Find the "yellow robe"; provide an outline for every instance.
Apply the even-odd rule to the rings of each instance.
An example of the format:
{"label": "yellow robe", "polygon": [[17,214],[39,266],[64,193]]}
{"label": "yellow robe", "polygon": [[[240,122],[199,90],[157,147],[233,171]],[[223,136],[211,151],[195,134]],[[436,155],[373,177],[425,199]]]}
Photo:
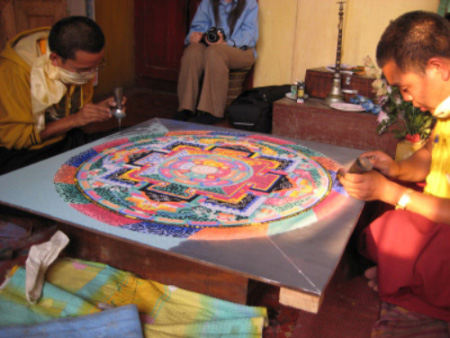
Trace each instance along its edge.
{"label": "yellow robe", "polygon": [[[38,128],[37,121],[32,111],[32,103],[30,91],[30,74],[31,70],[30,61],[22,59],[13,47],[23,38],[35,34],[42,37],[42,33],[48,33],[50,28],[39,28],[24,32],[11,39],[3,51],[0,55],[0,146],[10,149],[38,149],[61,140],[66,135],[59,135],[44,141],[41,140],[39,133],[42,129],[42,125]],[[64,110],[64,117],[79,110],[81,106],[75,106],[70,103],[75,99],[83,104],[91,101],[93,94],[93,81],[89,81],[88,83],[82,86],[81,97],[74,98],[74,93],[81,93],[73,86],[67,92],[67,93],[60,102]],[[36,45],[36,58],[42,55],[38,40],[30,42]],[[31,54],[30,58],[34,58]]]}
{"label": "yellow robe", "polygon": [[450,198],[450,118],[438,119],[434,131],[434,136],[432,154],[432,161],[429,173],[426,180],[426,184],[425,193],[442,198]]}

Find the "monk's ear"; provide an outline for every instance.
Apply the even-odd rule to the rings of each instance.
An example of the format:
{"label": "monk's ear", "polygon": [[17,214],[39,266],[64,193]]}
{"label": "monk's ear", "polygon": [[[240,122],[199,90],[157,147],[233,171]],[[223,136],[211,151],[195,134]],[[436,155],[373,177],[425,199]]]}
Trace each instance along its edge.
{"label": "monk's ear", "polygon": [[59,61],[60,59],[61,61],[61,57],[59,57],[56,53],[52,52],[51,52],[49,56],[50,60],[54,66],[57,66]]}
{"label": "monk's ear", "polygon": [[443,81],[449,81],[450,79],[450,60],[439,57],[433,57],[428,60],[427,65],[427,70],[426,68],[427,73],[430,72],[434,73],[440,76]]}

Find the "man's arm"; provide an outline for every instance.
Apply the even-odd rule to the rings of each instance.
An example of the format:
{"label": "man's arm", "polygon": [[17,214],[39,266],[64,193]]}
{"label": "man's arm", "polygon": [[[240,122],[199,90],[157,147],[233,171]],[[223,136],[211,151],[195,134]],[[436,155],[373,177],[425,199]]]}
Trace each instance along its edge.
{"label": "man's arm", "polygon": [[[434,136],[434,132],[423,148],[416,152],[409,158],[400,162],[396,162],[388,155],[380,151],[368,152],[362,155],[371,158],[375,168],[378,169],[362,175],[348,173],[342,176],[340,180],[343,185],[350,196],[362,200],[379,200],[392,205],[396,205],[402,196],[407,192],[408,188],[398,183],[391,180],[391,178],[398,180],[410,182],[420,182],[425,180],[429,172],[431,163],[431,153]],[[409,200],[404,209],[415,212],[424,216],[435,222],[441,222],[450,224],[450,199],[442,198],[424,194],[420,192],[414,191],[407,194]]]}
{"label": "man's arm", "polygon": [[246,2],[246,8],[238,20],[234,31],[232,37],[231,35],[227,41],[228,45],[239,48],[245,46],[251,48],[255,47],[259,37],[259,26],[258,9],[258,5],[255,0],[251,0]]}
{"label": "man's arm", "polygon": [[432,137],[430,137],[425,146],[416,152],[411,157],[399,162],[394,161],[392,157],[381,151],[373,151],[367,152],[360,156],[369,158],[373,164],[375,169],[376,169],[384,175],[391,178],[409,182],[420,182],[425,180],[429,172],[431,163]]}
{"label": "man's arm", "polygon": [[0,67],[0,146],[10,149],[13,148],[18,149],[27,148],[37,143],[39,136],[35,128],[35,121],[31,111],[32,111],[30,94],[29,75],[16,67],[10,62],[3,62]]}
{"label": "man's arm", "polygon": [[81,127],[93,122],[99,122],[104,121],[110,118],[110,107],[115,105],[114,100],[109,98],[97,104],[88,104],[77,113],[47,124],[45,129],[38,133],[35,127],[35,121],[32,112],[30,93],[30,88],[28,80],[29,75],[15,71],[10,67],[3,65],[0,69],[1,76],[0,93],[0,145],[9,149],[13,148],[18,149],[28,148],[41,142],[53,137],[64,133],[75,127]]}
{"label": "man's arm", "polygon": [[55,121],[51,122],[46,125],[45,129],[40,132],[40,137],[42,141],[55,136],[65,133],[74,128],[82,127],[94,122],[105,122],[111,118],[110,107],[115,105],[113,98],[109,98],[97,104],[89,103],[84,106],[81,110],[74,114]]}
{"label": "man's arm", "polygon": [[391,172],[389,176],[396,179],[411,182],[419,182],[424,181],[429,173],[431,164],[432,141],[434,138],[432,134],[431,136],[427,141],[424,147],[417,151],[410,157],[402,161],[397,162],[393,172]]}
{"label": "man's arm", "polygon": [[[371,158],[376,169],[368,173],[360,175],[347,173],[339,179],[351,197],[366,201],[375,200],[379,200],[392,205],[396,205],[404,194],[407,192],[408,188],[390,179],[393,178],[400,180],[412,182],[420,182],[425,180],[429,172],[431,161],[432,135],[424,147],[409,158],[400,162],[396,162],[388,155],[382,152],[377,151],[373,152],[368,152],[362,155]],[[450,199],[442,198],[424,194],[416,191],[412,191],[407,194],[409,200],[406,205],[405,209],[422,215],[435,222],[441,222],[450,224]]]}
{"label": "man's arm", "polygon": [[[396,182],[390,180],[378,171],[374,170],[365,174],[353,174],[347,173],[340,178],[340,181],[349,195],[355,198],[366,201],[379,200],[392,205],[396,205],[402,196],[407,192],[408,188]],[[406,206],[405,209],[422,215],[435,222],[441,222],[450,224],[450,199],[440,198],[425,194],[415,191],[409,192],[409,201]]]}
{"label": "man's arm", "polygon": [[193,38],[194,41],[191,40],[191,36],[192,34],[196,35],[205,33],[213,24],[213,17],[209,14],[213,12],[212,11],[210,2],[207,0],[203,0],[199,5],[194,16],[190,25],[190,29],[184,41],[185,45],[194,42],[199,42],[199,39],[196,37]]}

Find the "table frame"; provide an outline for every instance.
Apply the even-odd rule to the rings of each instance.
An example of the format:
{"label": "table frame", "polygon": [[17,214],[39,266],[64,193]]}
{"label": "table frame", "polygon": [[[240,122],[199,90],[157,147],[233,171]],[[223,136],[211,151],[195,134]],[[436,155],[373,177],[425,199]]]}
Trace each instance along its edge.
{"label": "table frame", "polygon": [[[280,288],[280,303],[311,312],[317,313],[322,302],[325,288],[329,282],[339,262],[362,209],[364,203],[350,198],[344,207],[345,215],[338,214],[335,220],[328,219],[316,224],[319,230],[315,231],[313,226],[305,227],[299,234],[294,230],[275,238],[247,240],[237,243],[222,243],[203,241],[199,243],[183,243],[173,250],[140,242],[134,238],[124,238],[88,227],[81,220],[71,221],[41,207],[34,207],[32,201],[18,189],[10,193],[2,193],[7,189],[11,190],[11,181],[26,177],[34,170],[41,170],[43,165],[56,163],[54,158],[5,175],[0,176],[0,203],[15,208],[54,220],[58,228],[67,234],[71,240],[66,252],[73,257],[101,262],[165,284],[174,285],[193,291],[242,304],[248,303],[254,281],[276,286]],[[238,248],[245,253],[242,243],[250,249],[263,251],[270,247],[275,252],[280,249],[282,255],[286,256],[285,267],[279,266],[280,258],[272,256],[270,252],[266,262],[254,260],[246,263],[234,262],[230,264],[220,259],[220,255],[228,255]],[[298,143],[325,154],[344,166],[348,166],[362,151],[314,142],[297,140]],[[170,130],[197,129],[204,130],[206,126],[161,119],[153,119],[130,129],[136,130],[158,123]],[[279,269],[283,273],[290,273],[290,264],[300,272],[302,276],[290,276],[286,280],[272,278],[276,273],[260,274],[258,268]],[[319,284],[315,290],[296,285],[297,279],[301,277]],[[34,187],[39,186],[39,178],[34,180],[28,179],[27,183]],[[61,158],[70,158],[71,154],[78,154],[81,150],[75,150],[64,154]],[[324,260],[329,253],[329,258],[323,266],[313,260]],[[317,247],[318,243],[322,243],[322,248],[316,252],[310,252]],[[248,266],[256,265],[254,271],[245,271]],[[307,274],[300,270],[299,266],[304,263]],[[295,240],[299,236],[309,237],[300,241]],[[196,254],[196,246],[200,247],[201,255]],[[209,249],[212,253],[211,258],[205,254]],[[38,195],[39,189],[32,191]],[[327,231],[318,231],[322,228]]]}

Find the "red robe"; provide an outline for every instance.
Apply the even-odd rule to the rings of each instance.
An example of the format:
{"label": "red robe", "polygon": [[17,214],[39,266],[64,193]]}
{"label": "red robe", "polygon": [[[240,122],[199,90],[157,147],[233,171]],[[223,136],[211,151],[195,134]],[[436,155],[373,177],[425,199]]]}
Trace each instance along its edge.
{"label": "red robe", "polygon": [[378,264],[378,286],[380,298],[386,302],[398,305],[406,309],[427,315],[450,322],[450,224],[437,224],[418,214],[409,211],[397,210],[387,212],[372,223],[362,234],[365,246],[362,250],[363,255]]}

